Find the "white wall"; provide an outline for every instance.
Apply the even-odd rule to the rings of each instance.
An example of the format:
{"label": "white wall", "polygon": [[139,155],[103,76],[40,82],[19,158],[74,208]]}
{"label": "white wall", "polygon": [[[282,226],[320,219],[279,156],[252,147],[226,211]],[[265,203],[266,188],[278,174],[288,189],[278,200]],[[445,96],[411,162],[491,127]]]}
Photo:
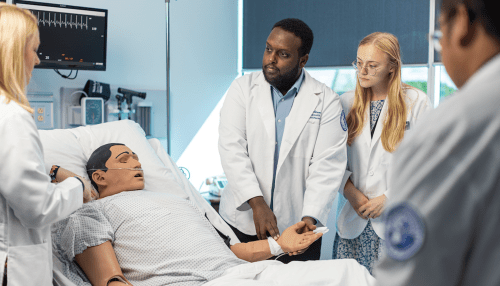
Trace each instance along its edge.
{"label": "white wall", "polygon": [[[61,87],[78,88],[83,88],[88,79],[111,84],[111,85],[136,90],[154,90],[146,100],[154,102],[153,113],[153,137],[166,137],[166,13],[164,0],[150,0],[142,2],[127,0],[47,0],[41,1],[33,0],[39,2],[46,2],[96,8],[107,9],[108,13],[107,67],[106,71],[79,71],[78,76],[75,80],[64,79],[50,69],[35,69],[30,83],[28,87],[28,92],[52,92],[55,97],[59,96]],[[56,119],[60,122],[59,114],[60,110],[54,110]],[[64,75],[70,71],[60,70]]]}
{"label": "white wall", "polygon": [[237,74],[238,0],[180,0],[170,2],[170,67],[171,129],[171,157],[177,161],[218,103]]}

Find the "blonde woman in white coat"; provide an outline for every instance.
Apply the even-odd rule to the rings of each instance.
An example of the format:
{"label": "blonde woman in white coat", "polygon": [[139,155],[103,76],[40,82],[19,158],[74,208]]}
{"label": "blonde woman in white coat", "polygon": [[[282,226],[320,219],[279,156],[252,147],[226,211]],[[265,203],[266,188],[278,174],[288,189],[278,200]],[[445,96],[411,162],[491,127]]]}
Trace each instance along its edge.
{"label": "blonde woman in white coat", "polygon": [[401,82],[401,63],[399,43],[393,34],[376,32],[367,36],[360,42],[354,67],[357,71],[357,83],[355,91],[347,92],[341,96],[342,106],[347,117],[348,131],[348,165],[345,177],[348,177],[339,200],[337,215],[337,232],[334,244],[333,259],[354,258],[371,272],[383,249],[383,224],[381,216],[383,212],[386,199],[391,194],[388,185],[388,170],[392,154],[406,134],[411,131],[421,115],[431,108],[429,100],[425,93]]}
{"label": "blonde woman in white coat", "polygon": [[[70,178],[57,185],[51,183],[51,179],[45,169],[42,147],[33,117],[33,110],[30,106],[25,94],[25,86],[29,83],[34,66],[40,62],[37,53],[39,43],[39,35],[36,18],[28,11],[15,6],[0,3],[0,183],[0,285],[38,285],[47,286],[52,285],[52,248],[50,232],[50,225],[70,214],[82,205],[84,194],[89,200],[91,189],[90,183],[80,178]],[[61,169],[57,173],[54,171],[52,177],[60,181],[70,173]]]}

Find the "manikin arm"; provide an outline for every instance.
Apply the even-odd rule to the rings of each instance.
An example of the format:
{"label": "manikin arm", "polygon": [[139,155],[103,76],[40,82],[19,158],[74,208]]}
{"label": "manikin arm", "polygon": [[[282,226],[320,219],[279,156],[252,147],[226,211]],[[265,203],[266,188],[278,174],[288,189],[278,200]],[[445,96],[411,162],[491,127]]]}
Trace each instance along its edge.
{"label": "manikin arm", "polygon": [[[277,241],[282,250],[290,255],[298,254],[301,250],[305,249],[322,236],[322,233],[313,234],[313,231],[304,231],[306,224],[303,220],[286,229],[282,234]],[[271,249],[268,240],[260,240],[252,242],[236,244],[230,247],[235,255],[239,258],[250,262],[254,262],[264,260],[274,256],[271,252]]]}
{"label": "manikin arm", "polygon": [[265,260],[273,256],[271,252],[268,240],[258,240],[253,242],[243,243],[239,243],[231,246],[231,251],[239,258],[246,261],[253,262]]}
{"label": "manikin arm", "polygon": [[[75,256],[75,260],[82,269],[90,281],[93,286],[105,286],[132,285],[124,276],[119,265],[114,251],[111,242],[109,241],[97,246],[90,247],[83,251],[82,253]],[[128,283],[117,281],[115,281],[108,283],[112,278],[117,278]]]}

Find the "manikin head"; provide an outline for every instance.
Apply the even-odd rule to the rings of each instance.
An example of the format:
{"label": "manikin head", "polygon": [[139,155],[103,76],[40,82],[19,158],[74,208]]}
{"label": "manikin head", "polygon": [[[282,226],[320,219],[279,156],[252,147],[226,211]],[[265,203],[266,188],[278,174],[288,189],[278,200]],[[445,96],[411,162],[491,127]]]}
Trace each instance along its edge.
{"label": "manikin head", "polygon": [[265,50],[263,58],[262,67],[266,81],[275,87],[283,93],[288,91],[298,78],[308,59],[313,42],[313,34],[311,29],[302,21],[298,19],[284,19],[275,24],[266,42]]}
{"label": "manikin head", "polygon": [[117,143],[109,143],[98,148],[93,152],[88,161],[86,167],[88,175],[95,189],[99,191],[99,199],[109,196],[117,194],[121,192],[128,191],[140,190],[144,188],[144,175],[142,171],[138,156],[129,148],[123,144]]}

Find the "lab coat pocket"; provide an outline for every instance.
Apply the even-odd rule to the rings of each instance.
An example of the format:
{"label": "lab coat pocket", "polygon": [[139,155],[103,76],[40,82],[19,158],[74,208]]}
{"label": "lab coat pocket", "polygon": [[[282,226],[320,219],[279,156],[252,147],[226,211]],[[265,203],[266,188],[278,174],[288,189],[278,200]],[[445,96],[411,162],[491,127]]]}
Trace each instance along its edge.
{"label": "lab coat pocket", "polygon": [[380,165],[383,167],[387,168],[390,163],[392,158],[392,154],[388,152],[384,152],[381,156],[380,161]]}
{"label": "lab coat pocket", "polygon": [[52,264],[51,255],[49,258],[49,242],[39,244],[13,247],[9,247],[8,265],[7,274],[8,272],[9,285],[52,285]]}

